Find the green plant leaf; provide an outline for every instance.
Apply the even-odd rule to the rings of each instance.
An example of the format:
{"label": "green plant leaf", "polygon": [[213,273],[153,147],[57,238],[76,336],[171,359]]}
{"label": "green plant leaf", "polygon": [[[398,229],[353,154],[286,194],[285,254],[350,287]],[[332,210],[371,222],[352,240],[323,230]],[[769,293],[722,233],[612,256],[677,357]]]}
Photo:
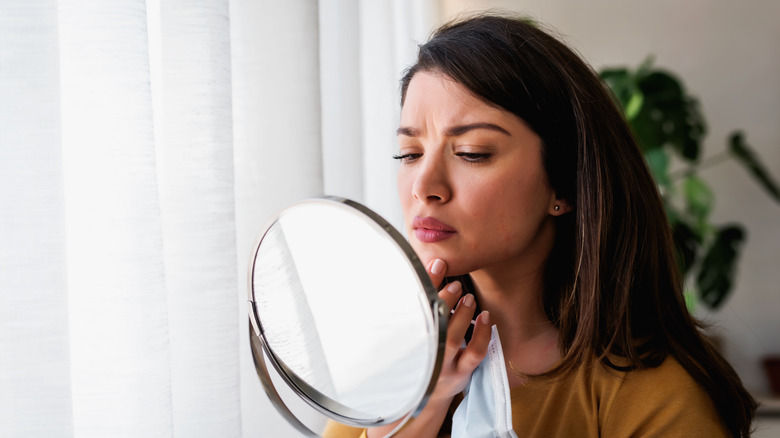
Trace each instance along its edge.
{"label": "green plant leaf", "polygon": [[685,133],[683,136],[681,153],[683,157],[687,158],[692,161],[698,161],[700,152],[700,145],[706,135],[707,129],[707,125],[701,110],[700,105],[698,100],[689,96],[686,101],[687,110],[686,113],[686,124]]}
{"label": "green plant leaf", "polygon": [[690,289],[686,289],[684,292],[684,296],[686,307],[691,315],[695,315],[697,307],[698,302],[696,298],[696,294],[694,290]]}
{"label": "green plant leaf", "polygon": [[745,143],[743,134],[737,130],[729,136],[729,150],[732,152],[739,162],[746,166],[753,176],[764,189],[778,202],[780,202],[780,189],[777,184],[749,146]]}
{"label": "green plant leaf", "polygon": [[652,174],[657,184],[665,187],[671,185],[671,180],[669,176],[669,156],[662,148],[656,148],[647,151],[644,153],[644,157]]}
{"label": "green plant leaf", "polygon": [[702,241],[702,237],[695,229],[684,222],[678,221],[672,225],[672,233],[676,251],[676,260],[681,273],[684,277],[696,261],[698,252]]}
{"label": "green plant leaf", "polygon": [[713,309],[717,309],[725,300],[732,287],[732,283],[735,273],[740,244],[744,242],[745,234],[743,228],[736,225],[728,225],[719,229],[714,240],[702,260],[697,278],[697,284],[699,292],[699,296],[703,303]]}
{"label": "green plant leaf", "polygon": [[624,112],[625,117],[628,119],[632,118],[631,113],[638,111],[637,104],[641,107],[641,92],[638,87],[634,75],[625,68],[617,69],[606,69],[599,74],[612,92],[616,102]]}
{"label": "green plant leaf", "polygon": [[652,95],[655,101],[664,104],[675,106],[684,100],[684,92],[681,82],[673,74],[660,70],[655,70],[644,76],[639,83],[640,87],[643,91]]}
{"label": "green plant leaf", "polygon": [[706,131],[706,127],[697,102],[694,98],[687,96],[679,79],[669,73],[659,70],[654,70],[638,80],[638,85],[644,98],[642,108],[632,120],[632,126],[637,137],[644,150],[669,145],[688,161],[697,161],[699,154],[701,141]]}
{"label": "green plant leaf", "polygon": [[703,180],[694,174],[690,174],[683,180],[683,192],[686,202],[686,211],[697,220],[697,226],[701,229],[706,223],[708,217],[714,205],[714,195],[708,184]]}
{"label": "green plant leaf", "polygon": [[625,108],[625,114],[627,119],[630,120],[634,119],[637,116],[643,105],[644,100],[644,96],[640,90],[636,89],[630,96]]}

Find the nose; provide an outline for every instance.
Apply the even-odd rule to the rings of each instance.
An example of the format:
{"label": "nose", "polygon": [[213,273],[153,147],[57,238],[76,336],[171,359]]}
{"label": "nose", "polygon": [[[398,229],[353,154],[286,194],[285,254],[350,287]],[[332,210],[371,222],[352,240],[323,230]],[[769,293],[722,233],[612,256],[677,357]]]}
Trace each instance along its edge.
{"label": "nose", "polygon": [[412,195],[419,201],[425,204],[434,203],[446,203],[452,197],[452,190],[447,169],[445,164],[433,159],[429,159],[423,161],[419,167],[412,188]]}

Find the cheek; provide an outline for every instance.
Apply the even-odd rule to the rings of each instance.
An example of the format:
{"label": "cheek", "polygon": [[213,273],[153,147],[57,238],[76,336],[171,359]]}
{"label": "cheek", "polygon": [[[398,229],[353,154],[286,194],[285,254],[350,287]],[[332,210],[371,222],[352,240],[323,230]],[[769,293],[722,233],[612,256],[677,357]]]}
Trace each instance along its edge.
{"label": "cheek", "polygon": [[475,219],[487,229],[494,238],[494,242],[506,244],[515,244],[527,238],[526,234],[531,233],[546,216],[548,190],[545,184],[525,179],[510,178],[488,185],[484,185],[482,190],[474,191],[473,196],[474,212],[480,216]]}
{"label": "cheek", "polygon": [[518,229],[517,204],[514,194],[504,188],[493,186],[483,186],[484,190],[476,190],[471,192],[471,215],[470,222],[476,225],[480,230],[481,240],[470,242],[471,250],[476,250],[488,240],[497,243],[507,244],[511,242]]}
{"label": "cheek", "polygon": [[511,215],[504,211],[503,210],[499,216],[498,214],[494,225],[496,232],[495,236],[499,243],[506,245],[506,252],[511,252],[510,247],[514,242],[517,237],[518,232],[521,227],[521,219],[515,215]]}
{"label": "cheek", "polygon": [[408,211],[411,198],[411,182],[408,181],[411,180],[399,171],[397,179],[397,189],[399,198],[403,212],[404,216],[406,217]]}
{"label": "cheek", "polygon": [[503,232],[511,227],[509,223],[513,220],[519,205],[523,202],[521,190],[523,184],[515,178],[504,178],[499,180],[477,181],[469,183],[469,203],[476,220],[492,227],[496,232]]}

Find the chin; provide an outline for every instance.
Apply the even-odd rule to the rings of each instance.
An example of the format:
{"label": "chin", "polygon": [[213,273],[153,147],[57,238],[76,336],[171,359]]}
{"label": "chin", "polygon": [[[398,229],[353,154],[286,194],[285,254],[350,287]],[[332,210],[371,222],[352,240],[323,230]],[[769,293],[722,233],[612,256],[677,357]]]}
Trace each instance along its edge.
{"label": "chin", "polygon": [[436,257],[433,250],[427,249],[421,244],[412,240],[410,242],[413,249],[421,261],[423,265],[427,267],[428,263]]}
{"label": "chin", "polygon": [[456,264],[454,264],[450,267],[449,263],[448,266],[448,270],[446,274],[447,277],[452,277],[457,276],[466,275],[473,271],[472,269],[462,268],[461,268]]}
{"label": "chin", "polygon": [[447,264],[446,276],[450,277],[468,274],[474,270],[473,263],[467,260],[463,260],[458,257],[453,256],[440,249],[436,249],[429,244],[424,244],[416,241],[412,241],[412,246],[425,268],[433,259],[438,258],[444,260]]}

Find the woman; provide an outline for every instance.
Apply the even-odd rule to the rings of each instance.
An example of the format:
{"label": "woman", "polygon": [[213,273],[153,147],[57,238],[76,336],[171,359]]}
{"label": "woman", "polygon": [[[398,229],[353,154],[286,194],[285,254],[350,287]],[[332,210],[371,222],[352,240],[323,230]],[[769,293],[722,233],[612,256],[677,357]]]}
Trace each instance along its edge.
{"label": "woman", "polygon": [[[756,404],[732,368],[702,337],[685,307],[670,234],[660,197],[630,130],[598,76],[572,51],[532,23],[518,18],[483,15],[444,25],[420,49],[418,59],[402,78],[402,113],[398,131],[400,168],[398,183],[409,241],[426,264],[434,284],[445,284],[438,295],[455,309],[448,326],[446,354],[441,375],[427,406],[398,436],[446,436],[452,411],[472,373],[485,356],[492,323],[498,327],[511,389],[513,426],[519,436],[748,436]],[[477,317],[467,346],[461,347],[473,317]],[[381,436],[393,427],[366,431],[369,437]]]}

